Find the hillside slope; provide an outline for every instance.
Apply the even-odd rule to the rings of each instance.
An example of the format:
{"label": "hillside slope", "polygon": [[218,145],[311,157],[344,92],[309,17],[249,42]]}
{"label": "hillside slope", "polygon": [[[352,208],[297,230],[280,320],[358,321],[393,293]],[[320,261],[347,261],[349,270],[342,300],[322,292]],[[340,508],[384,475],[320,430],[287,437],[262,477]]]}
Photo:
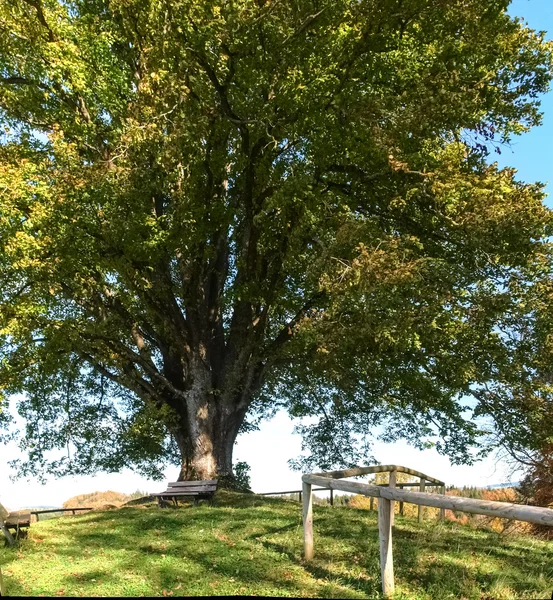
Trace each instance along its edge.
{"label": "hillside slope", "polygon": [[[220,491],[213,507],[206,505],[164,509],[151,506],[92,512],[33,524],[28,536],[17,549],[0,548],[0,566],[5,576],[8,594],[97,596],[166,595],[260,595],[356,598],[378,597],[380,592],[379,554],[376,513],[344,507],[315,507],[315,560],[309,565],[302,560],[301,507],[297,503]],[[495,532],[479,531],[450,522],[429,521],[420,525],[413,519],[395,517],[394,546],[397,598],[424,600],[434,598],[497,599],[550,597],[553,584],[553,545],[528,537],[503,538]]]}

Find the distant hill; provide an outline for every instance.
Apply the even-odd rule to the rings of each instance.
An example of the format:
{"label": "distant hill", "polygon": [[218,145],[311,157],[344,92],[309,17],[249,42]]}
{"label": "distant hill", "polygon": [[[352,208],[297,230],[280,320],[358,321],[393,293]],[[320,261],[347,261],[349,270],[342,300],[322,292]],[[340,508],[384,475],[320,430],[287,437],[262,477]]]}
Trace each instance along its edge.
{"label": "distant hill", "polygon": [[83,507],[96,508],[110,506],[118,507],[131,500],[143,496],[148,496],[147,492],[136,491],[132,494],[128,494],[112,491],[101,492],[97,491],[90,493],[77,495],[64,502],[62,506],[65,508],[78,508]]}

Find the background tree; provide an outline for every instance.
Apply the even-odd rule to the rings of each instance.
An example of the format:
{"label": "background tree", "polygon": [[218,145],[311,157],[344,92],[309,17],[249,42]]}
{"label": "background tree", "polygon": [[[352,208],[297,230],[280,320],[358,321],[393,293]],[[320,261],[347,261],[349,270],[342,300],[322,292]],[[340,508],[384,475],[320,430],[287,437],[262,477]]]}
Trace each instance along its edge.
{"label": "background tree", "polygon": [[[526,462],[525,475],[517,489],[522,498],[522,501],[530,505],[546,507],[550,508],[553,504],[553,444],[549,443],[538,452],[534,452],[532,458],[532,463]],[[553,540],[553,535],[549,528],[539,525],[532,525],[532,530],[539,535]]]}
{"label": "background tree", "polygon": [[[232,450],[237,434],[280,406],[316,422],[302,429],[308,454],[298,466],[348,464],[370,453],[370,431],[384,424],[387,440],[402,436],[422,446],[433,443],[455,461],[470,461],[472,448],[486,432],[473,422],[471,410],[499,419],[478,394],[507,376],[516,355],[502,327],[519,306],[510,290],[520,281],[532,281],[543,264],[544,238],[550,231],[550,213],[544,208],[542,187],[517,182],[514,171],[488,164],[487,153],[540,121],[537,96],[546,90],[551,76],[551,45],[507,14],[505,0],[236,0],[218,3],[187,0],[0,0],[0,106],[4,130],[0,147],[0,353],[0,384],[5,393],[27,392],[19,407],[28,424],[20,439],[31,460],[18,466],[58,473],[116,470],[128,464],[155,478],[166,461],[180,460],[180,478],[232,477]],[[500,439],[510,438],[510,430],[499,429]],[[65,456],[48,453],[66,447]]]}

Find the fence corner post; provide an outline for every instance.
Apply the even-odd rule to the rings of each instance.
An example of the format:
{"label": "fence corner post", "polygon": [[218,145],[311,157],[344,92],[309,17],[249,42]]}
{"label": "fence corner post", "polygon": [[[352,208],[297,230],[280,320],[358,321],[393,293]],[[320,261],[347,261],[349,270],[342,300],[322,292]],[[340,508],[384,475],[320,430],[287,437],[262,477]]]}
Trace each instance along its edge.
{"label": "fence corner post", "polygon": [[382,586],[383,595],[387,598],[391,596],[394,592],[394,575],[393,562],[392,539],[392,501],[380,496],[378,503],[378,522]]}
{"label": "fence corner post", "polygon": [[313,519],[312,496],[312,485],[302,481],[303,509],[304,546],[304,558],[310,561],[313,557]]}
{"label": "fence corner post", "polygon": [[[440,508],[440,512],[439,517],[441,521],[444,521],[445,519],[445,508]],[[440,493],[443,495],[445,495],[445,485],[442,485],[440,488]]]}

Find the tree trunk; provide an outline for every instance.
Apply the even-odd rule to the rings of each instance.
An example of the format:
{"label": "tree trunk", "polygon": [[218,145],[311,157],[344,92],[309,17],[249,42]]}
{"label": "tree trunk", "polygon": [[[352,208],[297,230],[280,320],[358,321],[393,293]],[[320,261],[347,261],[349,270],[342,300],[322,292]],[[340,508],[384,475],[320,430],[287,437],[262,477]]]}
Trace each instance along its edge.
{"label": "tree trunk", "polygon": [[178,481],[219,479],[220,485],[233,488],[234,478],[232,465],[233,459],[233,450],[238,432],[247,412],[247,404],[238,402],[236,398],[229,398],[200,383],[188,391],[185,409],[180,413],[178,421],[171,429],[180,450],[182,460]]}

